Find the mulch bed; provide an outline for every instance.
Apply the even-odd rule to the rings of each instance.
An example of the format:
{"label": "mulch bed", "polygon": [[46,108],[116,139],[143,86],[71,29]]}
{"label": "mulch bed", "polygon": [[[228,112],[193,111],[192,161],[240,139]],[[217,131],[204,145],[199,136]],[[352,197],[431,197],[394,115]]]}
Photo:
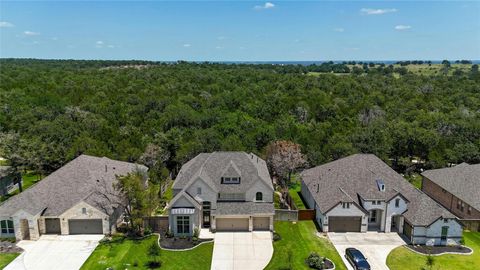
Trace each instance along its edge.
{"label": "mulch bed", "polygon": [[19,253],[23,252],[23,248],[22,250],[21,248],[16,246],[15,243],[13,243],[5,241],[0,241],[0,253]]}
{"label": "mulch bed", "polygon": [[179,250],[192,248],[204,242],[212,241],[214,239],[198,239],[198,240],[194,242],[191,238],[185,238],[173,237],[169,238],[165,237],[161,237],[160,240],[160,245],[162,248],[169,249],[177,249]]}
{"label": "mulch bed", "polygon": [[326,258],[324,260],[324,269],[333,269],[334,267],[334,266],[333,262]]}
{"label": "mulch bed", "polygon": [[462,246],[432,246],[420,245],[418,246],[408,245],[409,248],[417,252],[427,255],[431,254],[432,255],[437,255],[448,252],[457,253],[469,253],[473,251],[470,248]]}

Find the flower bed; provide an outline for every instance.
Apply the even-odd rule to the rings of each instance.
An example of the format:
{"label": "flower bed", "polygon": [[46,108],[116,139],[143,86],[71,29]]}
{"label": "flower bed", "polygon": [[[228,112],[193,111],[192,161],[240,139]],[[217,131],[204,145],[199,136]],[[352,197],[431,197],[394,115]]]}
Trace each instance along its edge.
{"label": "flower bed", "polygon": [[412,245],[407,245],[407,249],[408,248],[413,251],[424,255],[432,255],[453,254],[463,254],[467,255],[472,253],[472,249],[468,248],[469,247],[459,245],[457,246],[438,246],[416,245],[418,246]]}

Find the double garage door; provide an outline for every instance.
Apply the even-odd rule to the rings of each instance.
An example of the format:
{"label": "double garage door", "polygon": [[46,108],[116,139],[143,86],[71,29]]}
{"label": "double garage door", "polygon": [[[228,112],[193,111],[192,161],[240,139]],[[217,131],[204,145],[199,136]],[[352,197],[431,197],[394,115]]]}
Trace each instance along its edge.
{"label": "double garage door", "polygon": [[69,225],[69,234],[103,234],[103,224],[101,219],[73,219],[68,221]]}
{"label": "double garage door", "polygon": [[[216,218],[216,231],[249,231],[249,218]],[[253,217],[253,230],[269,230],[270,221],[270,217]]]}
{"label": "double garage door", "polygon": [[362,217],[353,217],[335,216],[332,216],[328,217],[328,231],[331,232],[359,232],[361,231],[361,227]]}

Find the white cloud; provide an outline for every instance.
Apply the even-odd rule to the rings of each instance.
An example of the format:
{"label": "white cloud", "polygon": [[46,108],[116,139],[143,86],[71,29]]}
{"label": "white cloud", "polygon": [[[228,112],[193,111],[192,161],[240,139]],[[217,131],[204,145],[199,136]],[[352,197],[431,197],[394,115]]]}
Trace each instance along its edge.
{"label": "white cloud", "polygon": [[359,11],[363,14],[368,15],[379,15],[389,13],[397,12],[398,10],[394,8],[386,9],[377,9],[367,8],[363,8]]}
{"label": "white cloud", "polygon": [[183,47],[187,48],[192,46],[190,45],[192,44],[185,43],[187,44],[183,44]]}
{"label": "white cloud", "polygon": [[106,47],[111,48],[115,48],[115,46],[113,45],[109,45]]}
{"label": "white cloud", "polygon": [[412,27],[409,25],[399,25],[395,26],[395,29],[400,31],[407,30],[411,29]]}
{"label": "white cloud", "polygon": [[6,27],[4,28],[10,27],[14,27],[14,25],[12,23],[4,21],[0,21],[0,27]]}
{"label": "white cloud", "polygon": [[24,34],[28,36],[37,36],[41,34],[38,32],[28,31],[24,31]]}
{"label": "white cloud", "polygon": [[270,2],[267,2],[263,5],[258,5],[254,6],[254,9],[257,10],[271,9],[275,7],[275,5],[274,4]]}
{"label": "white cloud", "polygon": [[102,45],[105,43],[102,41],[97,41],[96,44],[98,45]]}
{"label": "white cloud", "polygon": [[343,28],[334,28],[333,30],[336,32],[343,32],[346,30]]}
{"label": "white cloud", "polygon": [[214,47],[217,49],[223,49],[225,47],[219,46]]}

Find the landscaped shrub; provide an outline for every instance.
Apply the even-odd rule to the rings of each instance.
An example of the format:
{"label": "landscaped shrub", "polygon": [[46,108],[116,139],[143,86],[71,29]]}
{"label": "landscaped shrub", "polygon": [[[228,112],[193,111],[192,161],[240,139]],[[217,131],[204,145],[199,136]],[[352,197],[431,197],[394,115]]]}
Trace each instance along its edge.
{"label": "landscaped shrub", "polygon": [[324,267],[324,258],[323,258],[317,253],[312,251],[305,261],[307,265],[311,268],[316,269],[323,269]]}
{"label": "landscaped shrub", "polygon": [[279,234],[276,232],[274,232],[273,235],[273,241],[278,241],[282,239],[280,235],[281,234]]}
{"label": "landscaped shrub", "polygon": [[149,227],[147,226],[144,231],[144,235],[147,236],[152,234],[153,232],[153,230]]}
{"label": "landscaped shrub", "polygon": [[0,241],[3,242],[7,242],[14,243],[16,242],[16,238],[14,237],[2,237],[1,239],[0,237]]}
{"label": "landscaped shrub", "polygon": [[150,269],[155,269],[161,267],[162,262],[158,260],[158,258],[160,255],[160,248],[157,243],[153,243],[149,246],[148,250],[148,254],[151,259],[151,260],[147,262],[146,266]]}
{"label": "landscaped shrub", "polygon": [[199,236],[200,231],[197,226],[194,230],[193,235],[193,237],[198,238]]}
{"label": "landscaped shrub", "polygon": [[170,238],[174,237],[174,236],[173,232],[169,229],[165,232],[165,236],[168,238]]}

